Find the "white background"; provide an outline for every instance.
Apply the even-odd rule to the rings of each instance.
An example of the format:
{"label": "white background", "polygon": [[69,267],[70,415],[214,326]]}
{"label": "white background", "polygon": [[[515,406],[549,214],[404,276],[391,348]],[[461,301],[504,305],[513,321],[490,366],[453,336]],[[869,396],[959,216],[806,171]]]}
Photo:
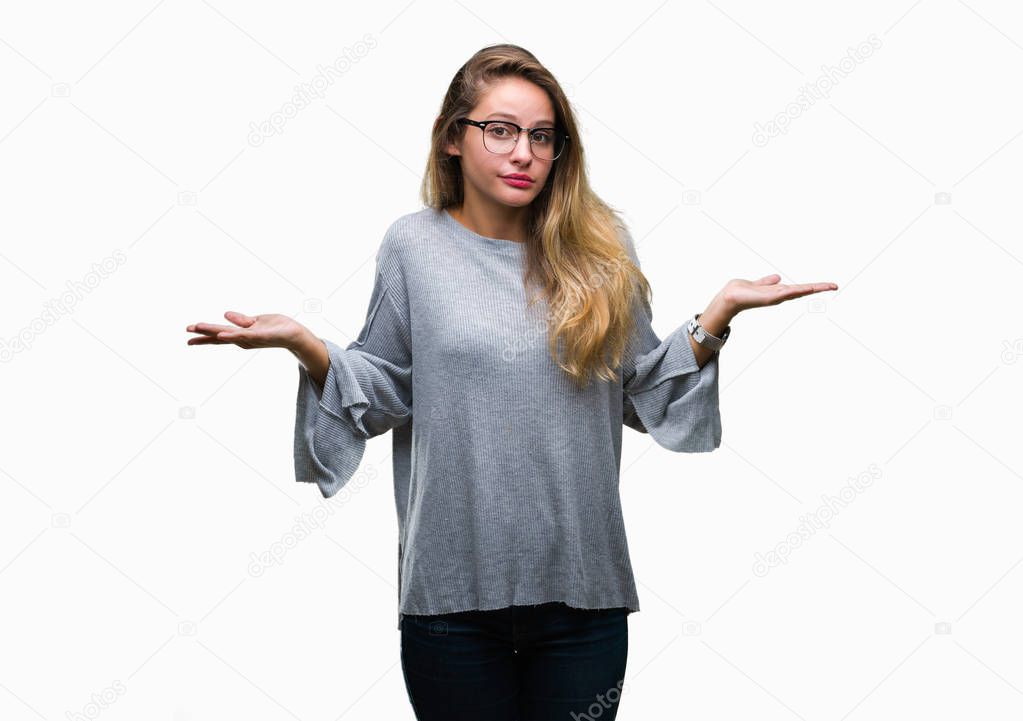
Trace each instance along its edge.
{"label": "white background", "polygon": [[[727,279],[781,273],[783,282],[834,281],[840,290],[741,313],[721,359],[722,447],[711,454],[674,454],[626,428],[621,491],[642,609],[630,617],[630,656],[620,719],[1010,719],[1023,715],[1022,449],[1018,441],[1023,342],[1020,316],[1023,16],[1017,3],[990,0],[850,3],[709,1],[560,4],[429,2],[359,4],[166,0],[155,3],[8,3],[0,8],[0,284],[4,428],[0,476],[0,719],[412,719],[398,658],[396,532],[389,434],[372,440],[351,490],[325,503],[314,485],[295,483],[291,452],[298,365],[287,351],[187,346],[186,324],[223,321],[223,311],[288,313],[318,333],[346,345],[363,324],[382,232],[400,215],[417,210],[431,123],[453,73],[479,47],[504,40],[530,48],[563,83],[577,113],[592,184],[629,222],[654,293],[655,328],[663,335],[702,309]],[[257,144],[250,133],[345,53],[357,59],[314,101]],[[70,309],[38,322],[71,285],[98,279]],[[753,130],[791,109],[787,131],[758,144]],[[826,518],[820,509],[859,476],[870,480]],[[873,36],[879,46],[839,75],[830,70]],[[827,97],[790,109],[804,86],[821,87],[831,79]],[[783,546],[788,561],[757,574],[755,559]],[[294,526],[319,511],[325,519],[294,545]],[[792,535],[812,516],[828,523],[797,543]],[[18,335],[30,341],[27,351],[9,349]],[[275,564],[253,560],[277,548]]]}

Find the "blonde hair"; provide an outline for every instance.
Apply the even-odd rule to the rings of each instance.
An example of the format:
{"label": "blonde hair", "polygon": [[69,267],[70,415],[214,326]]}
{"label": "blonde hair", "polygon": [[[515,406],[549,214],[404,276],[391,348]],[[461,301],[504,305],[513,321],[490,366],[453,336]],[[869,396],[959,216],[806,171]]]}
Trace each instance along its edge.
{"label": "blonde hair", "polygon": [[[546,91],[554,108],[556,125],[570,136],[561,155],[556,160],[543,189],[530,205],[527,227],[527,267],[523,280],[541,290],[529,300],[530,306],[543,296],[548,304],[549,351],[556,364],[570,375],[578,387],[586,386],[591,376],[614,381],[633,326],[636,298],[642,298],[649,308],[652,291],[644,275],[633,261],[624,242],[627,231],[619,211],[601,200],[590,187],[585,168],[584,152],[570,103],[556,79],[530,52],[514,44],[496,44],[479,49],[455,74],[446,93],[432,131],[431,148],[421,189],[422,202],[438,210],[462,205],[464,196],[461,162],[446,153],[445,146],[465,132],[465,126],[456,123],[476,106],[492,82],[511,76],[523,77]],[[564,353],[559,359],[559,342]]]}

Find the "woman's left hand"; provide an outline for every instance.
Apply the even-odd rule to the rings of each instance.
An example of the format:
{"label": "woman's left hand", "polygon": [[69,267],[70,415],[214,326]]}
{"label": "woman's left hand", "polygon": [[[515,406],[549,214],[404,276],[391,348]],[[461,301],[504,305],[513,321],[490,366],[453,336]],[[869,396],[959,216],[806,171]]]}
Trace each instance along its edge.
{"label": "woman's left hand", "polygon": [[733,279],[728,282],[722,291],[722,295],[725,299],[733,315],[750,308],[774,305],[795,298],[824,291],[835,290],[839,287],[834,282],[822,282],[786,285],[778,283],[780,275],[772,274],[756,280]]}

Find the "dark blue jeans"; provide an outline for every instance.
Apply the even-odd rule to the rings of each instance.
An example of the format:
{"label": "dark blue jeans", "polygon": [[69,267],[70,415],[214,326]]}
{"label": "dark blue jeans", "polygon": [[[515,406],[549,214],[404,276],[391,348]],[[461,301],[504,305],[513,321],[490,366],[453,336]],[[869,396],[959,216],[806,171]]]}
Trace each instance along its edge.
{"label": "dark blue jeans", "polygon": [[435,615],[403,615],[401,625],[401,659],[406,687],[417,721],[612,721],[616,716],[624,682],[628,647],[627,609],[579,609],[557,602],[530,606],[513,606],[497,610],[477,610]]}

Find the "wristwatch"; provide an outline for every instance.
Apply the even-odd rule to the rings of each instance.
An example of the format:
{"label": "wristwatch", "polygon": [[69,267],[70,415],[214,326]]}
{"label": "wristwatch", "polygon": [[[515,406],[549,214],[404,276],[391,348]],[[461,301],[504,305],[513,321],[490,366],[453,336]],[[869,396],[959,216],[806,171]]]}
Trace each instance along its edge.
{"label": "wristwatch", "polygon": [[702,313],[697,313],[694,317],[689,320],[687,324],[687,329],[697,343],[713,351],[718,351],[722,348],[730,334],[730,325],[725,328],[720,338],[712,335],[697,321]]}

